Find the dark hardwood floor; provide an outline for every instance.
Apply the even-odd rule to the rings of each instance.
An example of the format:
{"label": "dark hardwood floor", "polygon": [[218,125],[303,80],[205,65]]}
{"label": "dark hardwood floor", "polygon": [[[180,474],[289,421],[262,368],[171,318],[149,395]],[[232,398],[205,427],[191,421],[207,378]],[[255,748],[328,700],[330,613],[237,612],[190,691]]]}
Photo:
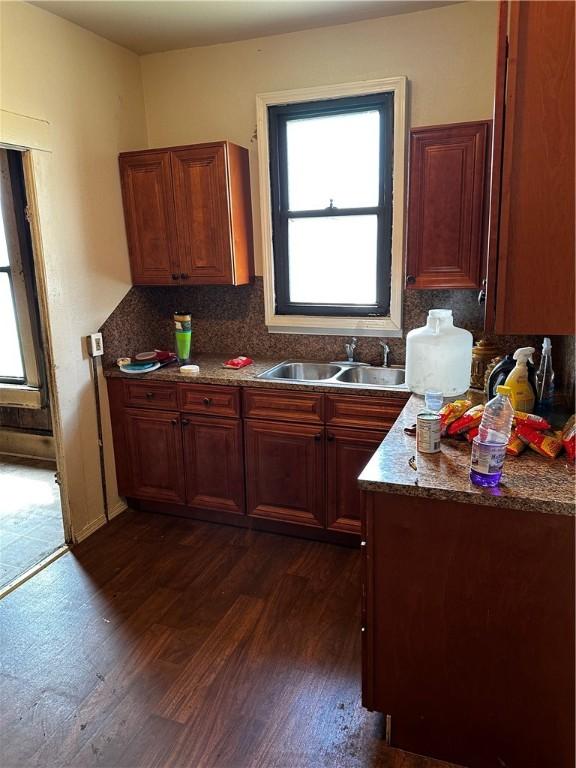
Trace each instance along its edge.
{"label": "dark hardwood floor", "polygon": [[0,760],[3,768],[102,766],[106,768],[360,768],[438,768],[448,765],[385,748],[382,717],[364,711],[360,704],[359,551],[336,546],[181,519],[129,511],[0,601],[2,654]]}

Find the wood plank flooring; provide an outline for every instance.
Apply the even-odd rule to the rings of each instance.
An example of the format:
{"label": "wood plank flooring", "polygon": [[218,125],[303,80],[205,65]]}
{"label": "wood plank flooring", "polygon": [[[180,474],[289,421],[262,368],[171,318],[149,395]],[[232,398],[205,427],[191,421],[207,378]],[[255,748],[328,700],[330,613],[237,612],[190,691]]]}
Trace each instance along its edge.
{"label": "wood plank flooring", "polygon": [[182,519],[129,511],[7,596],[0,604],[3,671],[0,686],[2,768],[48,768],[96,766],[114,768],[437,768],[448,764],[402,753],[384,746],[382,716],[364,711],[360,703],[359,552],[342,547]]}

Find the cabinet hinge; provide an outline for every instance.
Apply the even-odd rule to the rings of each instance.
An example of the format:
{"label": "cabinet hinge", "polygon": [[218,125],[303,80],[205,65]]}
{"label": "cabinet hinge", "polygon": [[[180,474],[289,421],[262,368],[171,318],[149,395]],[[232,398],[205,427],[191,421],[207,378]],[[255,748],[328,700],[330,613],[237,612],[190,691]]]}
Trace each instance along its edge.
{"label": "cabinet hinge", "polygon": [[30,207],[27,205],[26,204],[24,211],[25,218],[28,223],[31,223],[31,218]]}
{"label": "cabinet hinge", "polygon": [[56,484],[60,486],[61,484],[61,475],[59,471],[56,471],[54,474],[54,479]]}

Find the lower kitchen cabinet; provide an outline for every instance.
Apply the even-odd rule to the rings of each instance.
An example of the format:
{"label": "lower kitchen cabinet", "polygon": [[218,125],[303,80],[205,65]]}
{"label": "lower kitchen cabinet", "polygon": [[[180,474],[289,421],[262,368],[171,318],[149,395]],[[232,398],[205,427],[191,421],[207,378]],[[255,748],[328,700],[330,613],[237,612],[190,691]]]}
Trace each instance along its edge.
{"label": "lower kitchen cabinet", "polygon": [[322,426],[246,420],[245,425],[245,443],[247,490],[247,513],[251,516],[316,527],[324,527],[324,438]]}
{"label": "lower kitchen cabinet", "polygon": [[357,479],[385,436],[385,431],[333,428],[329,428],[326,433],[327,495],[327,505],[326,528],[333,530],[360,533],[361,505],[361,492],[358,487]]}
{"label": "lower kitchen cabinet", "polygon": [[313,391],[266,388],[241,388],[236,386],[111,377],[107,379],[118,491],[136,508],[289,534],[347,545],[359,542],[361,498],[357,485],[358,477],[401,410],[408,396],[368,397],[355,394],[324,394]]}
{"label": "lower kitchen cabinet", "polygon": [[367,491],[364,495],[362,607],[363,621],[363,705],[390,716],[391,746],[474,768],[572,768],[574,764],[574,532],[575,517]]}
{"label": "lower kitchen cabinet", "polygon": [[136,408],[127,408],[124,412],[124,430],[129,467],[126,492],[133,497],[176,503],[185,503],[185,489],[180,418],[178,413]]}
{"label": "lower kitchen cabinet", "polygon": [[199,416],[182,416],[183,451],[186,483],[186,500],[188,505],[196,508],[243,514],[244,510],[244,494],[242,425],[239,420]]}

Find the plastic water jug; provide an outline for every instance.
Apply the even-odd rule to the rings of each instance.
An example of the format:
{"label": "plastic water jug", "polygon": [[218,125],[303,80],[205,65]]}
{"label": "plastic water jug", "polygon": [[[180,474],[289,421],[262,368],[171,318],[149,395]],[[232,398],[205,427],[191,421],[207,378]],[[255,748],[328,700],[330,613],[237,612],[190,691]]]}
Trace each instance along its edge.
{"label": "plastic water jug", "polygon": [[406,349],[406,384],[412,392],[423,395],[428,390],[437,390],[442,392],[444,397],[454,397],[465,393],[470,388],[473,338],[471,332],[454,326],[451,310],[441,309],[431,309],[428,314],[426,326],[412,330],[407,334]]}

